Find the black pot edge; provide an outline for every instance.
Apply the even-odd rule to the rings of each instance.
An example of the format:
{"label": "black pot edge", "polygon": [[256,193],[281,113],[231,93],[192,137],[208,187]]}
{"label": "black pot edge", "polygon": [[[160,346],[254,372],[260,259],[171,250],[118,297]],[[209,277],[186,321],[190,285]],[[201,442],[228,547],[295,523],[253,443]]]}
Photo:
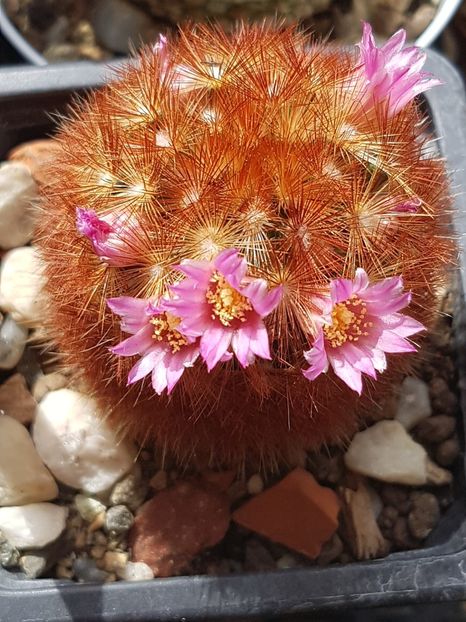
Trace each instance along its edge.
{"label": "black pot edge", "polygon": [[45,57],[40,54],[25,38],[16,28],[5,11],[2,6],[3,2],[0,0],[0,34],[4,36],[14,49],[27,61],[37,66],[46,66],[48,62]]}
{"label": "black pot edge", "polygon": [[[100,620],[125,622],[129,620],[208,620],[231,617],[276,616],[327,610],[338,611],[352,607],[378,607],[388,605],[459,600],[466,600],[466,494],[456,502],[440,523],[441,544],[420,550],[394,554],[384,559],[338,566],[234,575],[226,577],[179,577],[140,583],[120,583],[104,585],[80,585],[52,580],[29,581],[0,569],[0,619],[36,621],[87,621]],[[92,64],[100,73],[87,75],[81,63],[73,63],[67,66],[54,66],[38,69],[30,68],[0,72],[0,136],[5,133],[4,110],[11,110],[11,106],[22,104],[22,114],[29,110],[29,120],[19,126],[30,134],[41,125],[40,105],[46,103],[48,111],[64,104],[72,91],[86,89],[102,83],[102,66]],[[427,100],[440,141],[441,150],[449,164],[455,203],[455,229],[460,234],[466,232],[466,181],[463,176],[466,163],[466,102],[461,78],[448,62],[437,53],[428,52],[428,69],[443,80],[449,90],[439,88],[427,93]],[[460,366],[463,415],[466,414],[466,324],[463,304],[457,322]],[[466,267],[466,247],[461,239],[461,265]],[[466,274],[463,268],[461,275],[463,288],[466,292]]]}

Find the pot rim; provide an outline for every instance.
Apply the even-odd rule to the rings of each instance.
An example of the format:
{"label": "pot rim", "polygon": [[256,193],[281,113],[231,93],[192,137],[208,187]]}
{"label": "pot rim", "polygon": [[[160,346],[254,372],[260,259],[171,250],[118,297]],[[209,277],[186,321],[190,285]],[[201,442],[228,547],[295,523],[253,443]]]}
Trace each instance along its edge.
{"label": "pot rim", "polygon": [[[2,0],[0,0],[0,32],[19,53],[24,59],[37,66],[46,66],[50,64],[45,57],[32,46],[16,27],[11,20],[4,9]],[[433,19],[422,33],[414,42],[416,46],[424,48],[431,46],[453,17],[463,0],[441,0],[440,4]]]}

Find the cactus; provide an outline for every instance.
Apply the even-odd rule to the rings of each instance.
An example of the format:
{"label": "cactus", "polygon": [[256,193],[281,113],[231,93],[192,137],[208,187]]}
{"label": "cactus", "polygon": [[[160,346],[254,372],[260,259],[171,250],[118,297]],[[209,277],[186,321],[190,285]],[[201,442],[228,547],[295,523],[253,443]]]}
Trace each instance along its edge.
{"label": "cactus", "polygon": [[306,450],[347,440],[365,417],[377,415],[377,404],[411,363],[403,353],[413,351],[436,318],[439,291],[445,284],[455,249],[449,230],[447,178],[442,161],[431,153],[427,123],[414,97],[438,82],[421,70],[425,55],[415,48],[405,48],[402,30],[382,48],[376,48],[368,24],[358,51],[327,46],[292,28],[242,24],[230,35],[213,26],[187,27],[177,37],[144,50],[103,89],[78,102],[57,133],[62,153],[55,159],[53,180],[46,190],[37,241],[45,264],[48,300],[47,328],[67,364],[80,371],[119,431],[176,456],[181,462],[240,464],[252,459],[269,468]]}

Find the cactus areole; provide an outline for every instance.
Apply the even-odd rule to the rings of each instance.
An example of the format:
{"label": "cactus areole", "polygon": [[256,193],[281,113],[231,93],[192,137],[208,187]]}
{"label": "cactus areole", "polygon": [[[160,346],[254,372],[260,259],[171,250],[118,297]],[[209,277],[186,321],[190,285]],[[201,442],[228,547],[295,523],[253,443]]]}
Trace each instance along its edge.
{"label": "cactus areole", "polygon": [[455,251],[449,230],[449,200],[445,166],[428,145],[431,137],[415,96],[439,83],[422,70],[425,54],[415,47],[404,47],[405,32],[399,31],[380,49],[375,45],[369,25],[365,24],[361,42],[352,52],[312,40],[306,33],[276,25],[242,25],[229,35],[212,26],[189,27],[143,51],[104,88],[76,104],[70,117],[62,123],[57,139],[62,148],[53,163],[37,237],[47,276],[48,310],[46,324],[66,363],[82,373],[91,391],[105,404],[114,427],[146,444],[153,444],[185,461],[238,465],[251,459],[268,468],[305,450],[348,439],[364,417],[376,414],[378,403],[410,364],[408,353],[416,350],[437,315],[439,293]]}

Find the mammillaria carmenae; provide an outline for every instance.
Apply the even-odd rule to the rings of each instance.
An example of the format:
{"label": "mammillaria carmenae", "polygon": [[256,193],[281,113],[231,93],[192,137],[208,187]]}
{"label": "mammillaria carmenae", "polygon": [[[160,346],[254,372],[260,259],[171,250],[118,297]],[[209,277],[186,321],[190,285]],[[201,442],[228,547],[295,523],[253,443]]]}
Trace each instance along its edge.
{"label": "mammillaria carmenae", "polygon": [[178,37],[145,50],[107,86],[77,105],[57,136],[63,150],[54,163],[55,179],[46,190],[38,240],[47,273],[48,326],[66,361],[82,371],[91,389],[110,409],[114,425],[145,443],[152,442],[182,459],[239,464],[250,458],[269,466],[302,450],[345,440],[408,364],[403,353],[417,349],[408,339],[430,325],[436,316],[438,288],[442,286],[455,249],[448,232],[448,191],[443,163],[428,152],[425,124],[414,97],[439,82],[421,70],[426,56],[417,48],[404,48],[404,32],[399,32],[378,50],[367,24],[358,51],[345,51],[310,40],[306,34],[279,26],[241,26],[227,35],[220,28],[201,26],[181,30]]}

